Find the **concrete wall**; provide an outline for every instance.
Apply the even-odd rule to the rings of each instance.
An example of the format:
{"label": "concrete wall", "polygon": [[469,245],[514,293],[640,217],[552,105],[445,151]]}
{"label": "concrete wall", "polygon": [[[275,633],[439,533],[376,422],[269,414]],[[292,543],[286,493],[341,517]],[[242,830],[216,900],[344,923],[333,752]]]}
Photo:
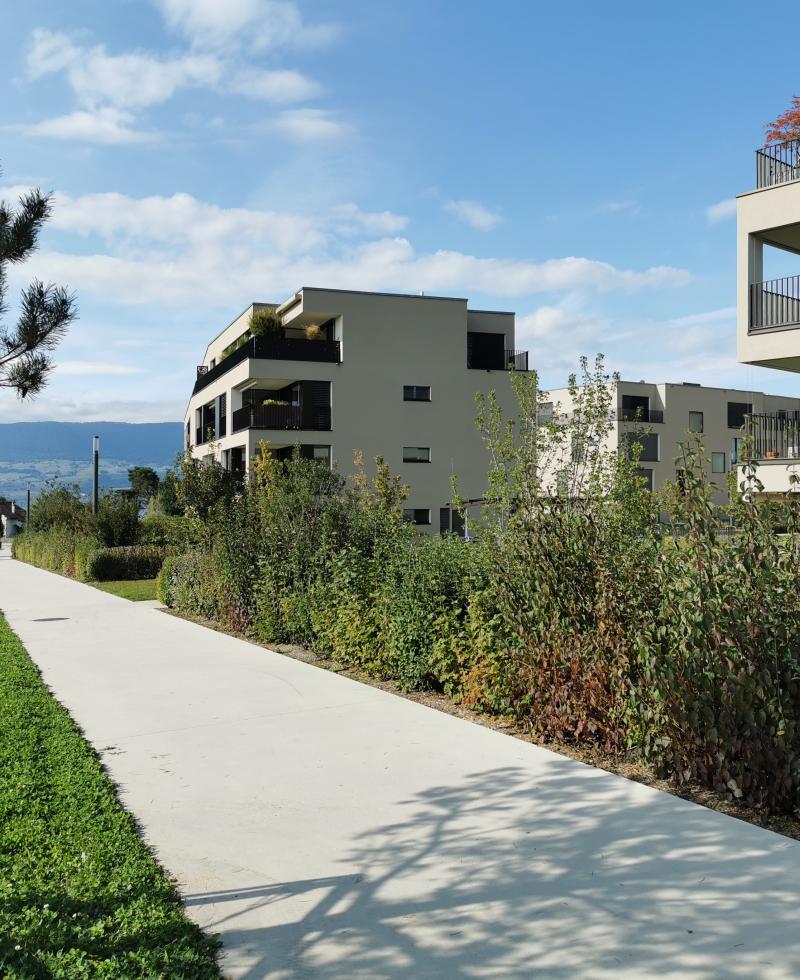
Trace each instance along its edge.
{"label": "concrete wall", "polygon": [[[467,369],[467,331],[472,330],[502,334],[504,347],[514,349],[514,314],[468,310],[466,299],[394,295],[304,288],[284,306],[284,324],[289,330],[335,318],[337,339],[341,340],[342,360],[340,364],[253,359],[245,360],[190,399],[186,415],[194,441],[195,409],[227,392],[229,433],[218,441],[219,451],[242,445],[250,458],[263,438],[278,446],[297,442],[331,446],[333,456],[344,475],[353,472],[353,450],[362,450],[368,461],[381,454],[393,472],[411,487],[406,506],[431,509],[431,530],[438,530],[439,509],[450,501],[450,475],[458,476],[460,493],[466,497],[480,497],[486,489],[487,458],[475,423],[475,393],[495,390],[504,409],[513,414],[515,403],[508,372]],[[332,432],[244,431],[231,435],[231,413],[241,406],[242,388],[257,379],[260,386],[277,388],[296,380],[331,381]],[[249,308],[207,347],[205,363],[219,357],[221,350],[245,331],[249,315]],[[403,446],[431,447],[431,463],[403,463]],[[430,385],[431,402],[404,402],[403,385]],[[201,456],[209,452],[206,444],[194,450]]]}

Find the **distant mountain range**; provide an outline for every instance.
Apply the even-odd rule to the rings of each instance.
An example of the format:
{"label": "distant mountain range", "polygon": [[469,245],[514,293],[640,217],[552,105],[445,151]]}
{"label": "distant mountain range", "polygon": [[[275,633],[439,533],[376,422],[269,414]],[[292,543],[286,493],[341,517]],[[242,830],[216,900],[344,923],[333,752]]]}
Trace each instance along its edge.
{"label": "distant mountain range", "polygon": [[25,496],[29,486],[33,495],[50,479],[55,478],[80,485],[83,491],[90,491],[92,475],[92,436],[100,436],[100,486],[107,488],[127,486],[127,469],[136,465],[151,466],[161,473],[174,463],[176,455],[182,448],[182,425],[178,423],[50,422],[0,423],[0,495],[17,500],[24,505]]}

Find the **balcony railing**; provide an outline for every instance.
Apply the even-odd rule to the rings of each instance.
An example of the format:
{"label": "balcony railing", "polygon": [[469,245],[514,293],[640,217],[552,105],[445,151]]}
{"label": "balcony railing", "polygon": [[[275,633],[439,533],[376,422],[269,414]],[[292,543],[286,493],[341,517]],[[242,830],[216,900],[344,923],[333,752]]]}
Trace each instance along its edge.
{"label": "balcony railing", "polygon": [[656,424],[662,424],[664,421],[664,415],[663,410],[636,408],[620,408],[617,416],[618,420],[628,422],[632,421],[647,424],[651,423]]}
{"label": "balcony railing", "polygon": [[749,446],[748,457],[756,459],[800,459],[800,412],[796,411],[748,415],[745,420],[745,429]]}
{"label": "balcony railing", "polygon": [[800,276],[793,276],[752,284],[749,288],[749,331],[755,331],[800,325]]}
{"label": "balcony railing", "polygon": [[331,409],[327,407],[306,408],[299,406],[261,405],[263,406],[246,406],[233,412],[232,432],[237,432],[249,428],[279,430],[303,430],[326,431],[331,429]]}
{"label": "balcony railing", "polygon": [[271,339],[265,338],[252,338],[212,368],[202,371],[199,365],[193,393],[197,393],[238,364],[249,358],[255,358],[315,362],[340,363],[340,341],[308,340],[297,338]]}
{"label": "balcony railing", "polygon": [[467,367],[471,369],[490,370],[505,370],[528,371],[528,352],[506,349],[501,356],[500,352],[480,350],[474,352],[468,351]]}
{"label": "balcony railing", "polygon": [[800,140],[794,139],[784,142],[771,144],[756,150],[756,170],[757,188],[765,188],[800,179]]}

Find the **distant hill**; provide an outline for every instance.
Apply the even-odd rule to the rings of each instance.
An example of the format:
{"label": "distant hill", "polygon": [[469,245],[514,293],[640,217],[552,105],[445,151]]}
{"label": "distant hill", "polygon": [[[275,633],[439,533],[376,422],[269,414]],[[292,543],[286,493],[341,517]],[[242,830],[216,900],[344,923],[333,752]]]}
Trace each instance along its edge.
{"label": "distant hill", "polygon": [[0,423],[0,495],[23,501],[29,485],[34,495],[46,481],[55,477],[71,483],[78,483],[84,491],[90,490],[92,473],[92,436],[100,436],[100,477],[102,487],[127,486],[127,469],[136,465],[151,466],[160,472],[171,466],[182,446],[182,427],[181,423],[49,422]]}

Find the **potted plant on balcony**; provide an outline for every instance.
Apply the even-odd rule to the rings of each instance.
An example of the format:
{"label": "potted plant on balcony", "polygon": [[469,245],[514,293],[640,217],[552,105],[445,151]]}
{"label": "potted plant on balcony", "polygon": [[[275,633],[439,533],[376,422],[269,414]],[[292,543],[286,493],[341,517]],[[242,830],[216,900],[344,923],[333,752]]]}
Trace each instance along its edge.
{"label": "potted plant on balcony", "polygon": [[779,451],[775,449],[765,450],[764,459],[779,459]]}
{"label": "potted plant on balcony", "polygon": [[280,340],[284,338],[284,328],[281,320],[274,308],[261,308],[254,311],[251,316],[249,330],[251,336],[271,340]]}
{"label": "potted plant on balcony", "polygon": [[290,404],[288,401],[284,400],[268,398],[262,401],[262,406],[289,406]]}
{"label": "potted plant on balcony", "polygon": [[312,323],[305,326],[304,331],[306,340],[313,341],[320,341],[324,339],[324,335],[321,328],[318,324]]}

